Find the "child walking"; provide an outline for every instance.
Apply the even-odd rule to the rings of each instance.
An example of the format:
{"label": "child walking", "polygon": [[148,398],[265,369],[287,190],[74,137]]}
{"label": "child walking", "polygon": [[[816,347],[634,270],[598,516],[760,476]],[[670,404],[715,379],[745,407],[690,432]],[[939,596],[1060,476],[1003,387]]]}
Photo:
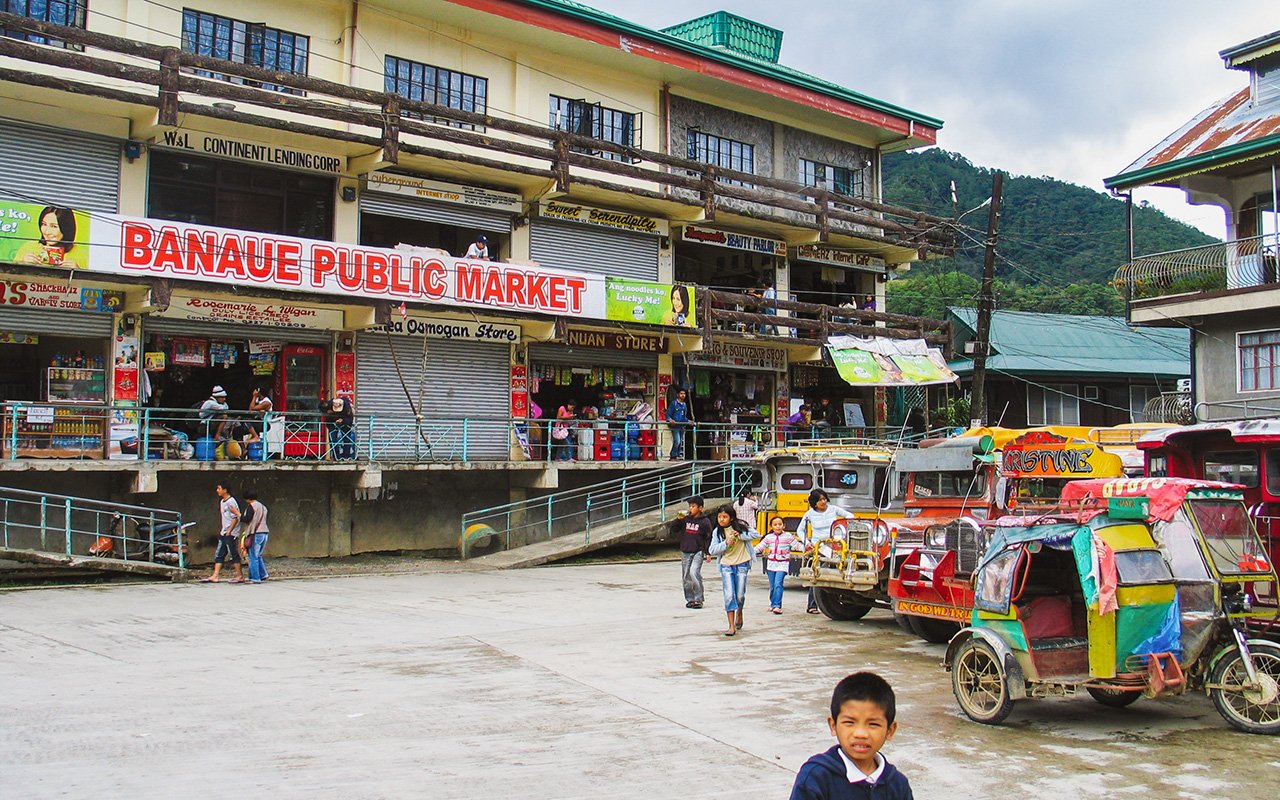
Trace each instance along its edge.
{"label": "child walking", "polygon": [[708,553],[718,555],[728,628],[724,635],[730,637],[743,627],[743,612],[747,580],[753,556],[752,544],[760,535],[745,522],[736,519],[732,506],[724,505],[717,509],[715,524]]}
{"label": "child walking", "polygon": [[766,572],[770,586],[770,609],[773,614],[781,614],[785,578],[789,569],[790,557],[793,550],[802,550],[803,546],[795,536],[786,530],[782,517],[774,516],[770,521],[770,529],[755,549],[756,553],[765,555]]}

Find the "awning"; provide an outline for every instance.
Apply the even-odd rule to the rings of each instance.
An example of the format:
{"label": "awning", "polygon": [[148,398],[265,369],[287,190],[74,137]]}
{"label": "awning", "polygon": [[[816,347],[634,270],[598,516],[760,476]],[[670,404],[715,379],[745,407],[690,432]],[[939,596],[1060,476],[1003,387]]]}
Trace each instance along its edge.
{"label": "awning", "polygon": [[878,337],[866,338],[847,336],[829,337],[826,345],[837,371],[847,383],[857,386],[918,386],[956,382],[959,378],[948,368],[940,350],[928,347],[924,339],[897,340]]}

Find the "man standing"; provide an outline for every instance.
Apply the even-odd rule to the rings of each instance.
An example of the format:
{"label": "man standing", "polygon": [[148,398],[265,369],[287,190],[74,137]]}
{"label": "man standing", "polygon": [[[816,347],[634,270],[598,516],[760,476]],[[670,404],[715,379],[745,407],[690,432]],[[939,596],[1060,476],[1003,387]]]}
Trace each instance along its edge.
{"label": "man standing", "polygon": [[673,521],[670,526],[670,533],[680,536],[680,544],[682,567],[682,583],[687,608],[698,609],[703,607],[704,591],[701,573],[702,565],[712,559],[707,553],[713,528],[711,520],[705,515],[703,508],[705,501],[700,495],[688,498],[688,514]]}
{"label": "man standing", "polygon": [[351,400],[338,396],[329,401],[322,400],[320,406],[324,420],[329,426],[329,435],[330,453],[333,458],[339,460],[351,460],[355,458],[354,410]]}
{"label": "man standing", "polygon": [[484,260],[491,260],[488,245],[487,235],[483,234],[478,234],[468,248],[464,257],[469,259]]}
{"label": "man standing", "polygon": [[249,582],[256,584],[268,578],[263,555],[269,536],[269,531],[267,522],[268,508],[260,502],[255,491],[247,491],[244,495],[248,509],[252,511],[252,515],[246,525],[247,558],[249,567]]}
{"label": "man standing", "polygon": [[682,388],[677,391],[676,398],[669,404],[666,417],[672,436],[672,446],[669,458],[673,460],[685,458],[685,442],[687,430],[692,425],[687,400],[687,391]]}
{"label": "man standing", "polygon": [[224,561],[229,560],[234,566],[235,578],[231,583],[244,583],[237,538],[237,529],[241,522],[239,506],[226,484],[220,483],[216,487],[216,492],[219,499],[219,513],[221,524],[215,556],[213,575],[209,578],[205,578],[200,582],[220,582],[220,575]]}

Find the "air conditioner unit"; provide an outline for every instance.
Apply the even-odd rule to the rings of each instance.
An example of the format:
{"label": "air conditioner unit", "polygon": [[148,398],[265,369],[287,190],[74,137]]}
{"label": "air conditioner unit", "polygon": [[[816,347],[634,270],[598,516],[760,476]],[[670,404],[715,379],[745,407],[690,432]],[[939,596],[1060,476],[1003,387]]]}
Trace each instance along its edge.
{"label": "air conditioner unit", "polygon": [[1085,386],[1083,397],[1087,400],[1097,400],[1100,396],[1100,391],[1098,386]]}
{"label": "air conditioner unit", "polygon": [[965,355],[977,355],[980,351],[980,344],[976,341],[965,341],[962,346],[962,350]]}

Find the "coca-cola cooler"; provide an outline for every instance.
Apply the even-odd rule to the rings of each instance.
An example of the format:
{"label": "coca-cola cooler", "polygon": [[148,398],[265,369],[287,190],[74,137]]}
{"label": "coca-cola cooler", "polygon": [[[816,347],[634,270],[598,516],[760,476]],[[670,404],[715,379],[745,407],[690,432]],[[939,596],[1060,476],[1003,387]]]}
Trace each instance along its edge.
{"label": "coca-cola cooler", "polygon": [[[281,351],[276,377],[274,408],[279,412],[289,413],[298,412],[298,416],[290,421],[283,445],[284,457],[318,457],[327,450],[326,436],[323,425],[318,417],[320,398],[326,387],[326,348],[312,345],[286,345]],[[314,420],[314,425],[297,424],[307,419]]]}

